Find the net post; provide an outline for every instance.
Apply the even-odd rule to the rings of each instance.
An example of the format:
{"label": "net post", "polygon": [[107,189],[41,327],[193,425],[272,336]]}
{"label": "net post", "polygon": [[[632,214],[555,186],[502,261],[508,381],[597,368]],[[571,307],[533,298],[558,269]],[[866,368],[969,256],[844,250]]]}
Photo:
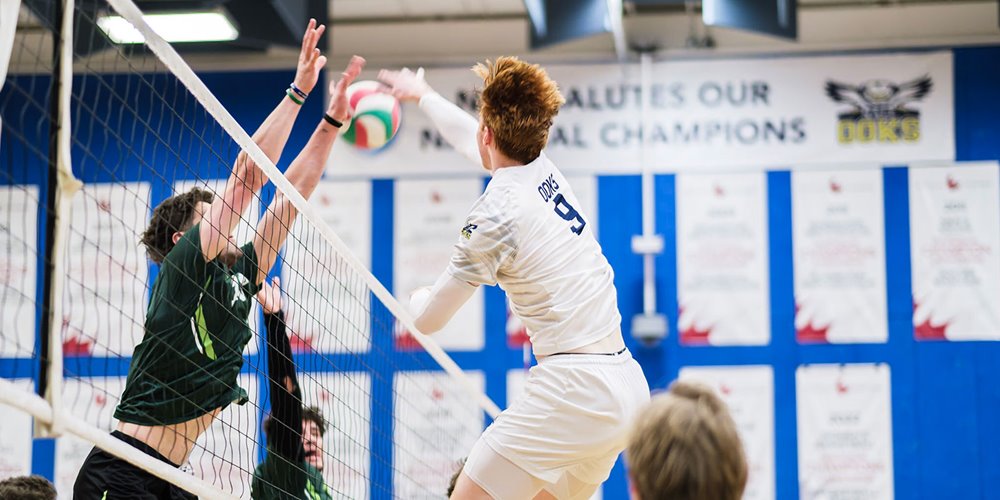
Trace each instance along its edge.
{"label": "net post", "polygon": [[38,390],[52,408],[52,418],[47,422],[36,421],[36,437],[59,437],[63,432],[62,391],[63,372],[62,321],[63,283],[66,243],[72,198],[82,188],[82,183],[73,176],[70,152],[71,142],[70,103],[72,88],[73,48],[73,23],[76,0],[64,0],[54,5],[53,44],[54,67],[50,119],[49,170],[47,177],[46,238],[44,285],[46,291],[40,328],[42,359]]}

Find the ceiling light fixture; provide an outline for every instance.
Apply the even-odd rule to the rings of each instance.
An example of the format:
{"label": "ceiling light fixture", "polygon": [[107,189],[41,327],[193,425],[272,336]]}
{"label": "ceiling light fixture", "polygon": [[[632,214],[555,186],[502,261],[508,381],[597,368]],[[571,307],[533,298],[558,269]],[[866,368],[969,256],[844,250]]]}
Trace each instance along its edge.
{"label": "ceiling light fixture", "polygon": [[[199,12],[178,12],[146,14],[142,17],[149,25],[153,31],[170,43],[211,42],[233,41],[239,37],[239,31],[227,15],[218,11],[201,11]],[[120,44],[133,44],[144,43],[145,39],[135,27],[122,17],[116,16],[102,16],[97,21],[98,27],[114,42]]]}

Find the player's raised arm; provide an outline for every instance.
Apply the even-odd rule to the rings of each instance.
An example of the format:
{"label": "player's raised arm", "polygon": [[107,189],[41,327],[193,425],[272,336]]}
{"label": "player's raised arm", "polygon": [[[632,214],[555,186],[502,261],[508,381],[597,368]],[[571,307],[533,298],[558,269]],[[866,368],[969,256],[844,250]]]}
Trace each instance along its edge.
{"label": "player's raised arm", "polygon": [[381,70],[378,75],[378,79],[389,88],[392,94],[398,99],[405,102],[418,102],[421,109],[426,113],[445,140],[461,154],[479,166],[484,166],[478,147],[477,134],[479,126],[477,119],[433,90],[425,80],[422,69],[415,72],[404,69],[399,71]]}
{"label": "player's raised arm", "polygon": [[[302,104],[302,95],[307,95],[313,89],[326,62],[326,58],[316,46],[325,29],[324,25],[318,25],[312,18],[303,38],[294,82],[280,102],[252,136],[253,140],[272,162],[278,162]],[[200,240],[202,252],[207,260],[212,260],[226,248],[230,236],[240,220],[241,215],[249,206],[257,193],[268,180],[245,151],[238,155],[221,198],[213,202],[200,229]]]}
{"label": "player's raised arm", "polygon": [[[288,460],[297,462],[302,460],[304,455],[301,438],[302,428],[302,408],[301,393],[297,380],[290,342],[288,338],[282,304],[279,278],[275,278],[271,284],[263,283],[257,297],[262,309],[265,321],[268,362],[269,388],[271,399],[271,423],[268,427],[268,440],[269,450],[278,454]],[[303,487],[305,483],[304,476],[301,480]]]}
{"label": "player's raised arm", "polygon": [[497,275],[515,254],[516,245],[515,230],[516,225],[510,214],[514,203],[508,189],[497,189],[484,194],[475,204],[466,220],[448,266],[433,286],[414,291],[411,296],[410,307],[415,317],[415,325],[420,332],[429,335],[443,328],[473,294],[479,285],[496,285]]}
{"label": "player's raised arm", "polygon": [[[332,147],[338,135],[339,124],[345,124],[351,117],[351,108],[346,96],[347,88],[359,75],[365,63],[363,58],[354,55],[338,82],[331,83],[331,95],[329,107],[324,118],[316,128],[309,141],[284,174],[287,179],[304,198],[309,198],[320,180]],[[298,212],[285,195],[279,192],[259,223],[253,243],[258,261],[257,283],[262,283],[276,259],[279,250],[284,243],[295,217]]]}

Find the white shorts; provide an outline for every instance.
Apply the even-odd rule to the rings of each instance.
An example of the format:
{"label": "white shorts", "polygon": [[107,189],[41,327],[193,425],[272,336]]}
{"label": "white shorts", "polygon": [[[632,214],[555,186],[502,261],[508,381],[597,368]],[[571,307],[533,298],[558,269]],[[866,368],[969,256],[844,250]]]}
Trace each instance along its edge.
{"label": "white shorts", "polygon": [[488,492],[510,491],[511,476],[489,470],[488,464],[495,461],[483,456],[494,452],[544,484],[543,488],[553,493],[554,486],[570,483],[597,486],[606,480],[618,456],[625,448],[628,429],[635,416],[650,399],[648,384],[640,367],[627,350],[617,355],[564,354],[546,357],[530,370],[523,398],[503,412],[485,431],[471,453],[465,466],[466,475]]}

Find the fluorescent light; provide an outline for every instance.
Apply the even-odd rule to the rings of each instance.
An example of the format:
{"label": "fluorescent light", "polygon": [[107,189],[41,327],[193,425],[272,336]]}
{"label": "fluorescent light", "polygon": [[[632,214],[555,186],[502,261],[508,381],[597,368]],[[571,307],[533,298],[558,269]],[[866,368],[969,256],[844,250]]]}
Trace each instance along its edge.
{"label": "fluorescent light", "polygon": [[[143,15],[143,19],[147,22],[153,31],[169,42],[207,42],[230,41],[238,38],[239,32],[228,17],[223,12],[211,11],[209,12],[174,12]],[[106,16],[98,19],[97,24],[113,42],[121,44],[130,44],[145,43],[144,38],[138,30],[124,18],[117,16]]]}

